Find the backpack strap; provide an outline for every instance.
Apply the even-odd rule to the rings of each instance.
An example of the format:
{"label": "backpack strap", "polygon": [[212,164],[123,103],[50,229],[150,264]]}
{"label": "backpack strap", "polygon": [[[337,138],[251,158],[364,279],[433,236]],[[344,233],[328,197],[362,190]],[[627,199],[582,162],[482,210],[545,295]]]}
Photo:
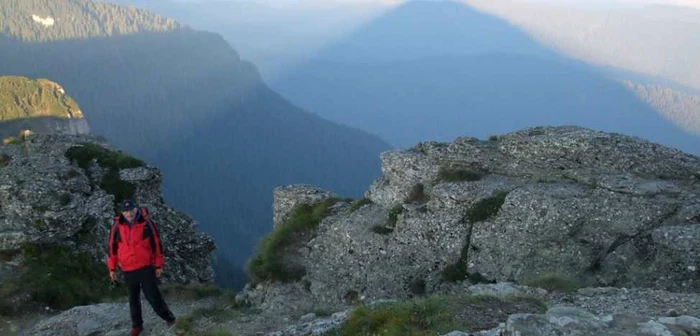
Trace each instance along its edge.
{"label": "backpack strap", "polygon": [[157,268],[162,268],[164,263],[162,243],[158,229],[156,224],[149,216],[148,211],[146,207],[140,207],[141,215],[146,223],[150,229],[152,233],[151,240],[152,238],[152,246],[154,254],[154,266]]}
{"label": "backpack strap", "polygon": [[141,207],[140,210],[141,214],[144,218],[145,219],[149,219],[149,213],[147,208],[145,207]]}

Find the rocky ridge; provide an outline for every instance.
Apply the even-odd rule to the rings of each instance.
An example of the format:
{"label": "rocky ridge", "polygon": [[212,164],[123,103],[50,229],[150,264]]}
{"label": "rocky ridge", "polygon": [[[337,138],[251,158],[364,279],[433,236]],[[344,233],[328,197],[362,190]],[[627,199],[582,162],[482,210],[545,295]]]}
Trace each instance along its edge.
{"label": "rocky ridge", "polygon": [[[700,158],[636,138],[575,127],[545,127],[520,131],[483,141],[472,138],[461,138],[449,144],[428,142],[411,149],[388,152],[382,155],[384,175],[365,193],[369,203],[356,210],[349,202],[339,202],[319,225],[314,237],[297,250],[294,262],[305,266],[306,273],[301,281],[291,283],[271,282],[249,285],[239,298],[264,309],[284,310],[305,301],[341,305],[349,303],[348,297],[372,300],[388,298],[411,299],[417,292],[442,293],[455,281],[474,280],[492,282],[514,281],[522,283],[550,275],[569,278],[583,286],[641,287],[686,292],[697,290],[700,284],[696,251],[700,248]],[[307,199],[311,186],[287,186],[276,190],[277,200],[288,204],[295,193],[302,195],[297,200]],[[327,198],[333,195],[317,189],[313,194]],[[278,211],[273,218],[280,219],[286,215]],[[289,209],[275,205],[276,210]]]}
{"label": "rocky ridge", "polygon": [[[444,331],[441,335],[700,335],[697,251],[700,226],[700,158],[637,138],[576,127],[537,127],[487,139],[459,138],[450,144],[426,142],[410,149],[383,153],[383,176],[370,187],[362,201],[345,200],[330,192],[306,185],[284,186],[275,190],[273,234],[299,221],[295,216],[321,217],[311,234],[299,234],[302,240],[285,247],[284,260],[304,271],[295,278],[275,279],[274,274],[258,278],[237,295],[235,306],[219,307],[227,311],[244,310],[224,321],[204,317],[195,321],[195,331],[218,330],[223,334],[248,335],[321,335],[350,322],[356,310],[446,295],[474,297],[461,321],[464,327]],[[43,335],[48,331],[58,335],[88,335],[75,328],[97,305],[61,313],[28,334]],[[114,334],[119,328],[105,321],[89,332],[106,335]],[[153,335],[172,335],[178,332],[159,327],[151,330]],[[311,214],[299,213],[301,205],[310,205]],[[531,306],[526,302],[540,302],[545,306]]]}
{"label": "rocky ridge", "polygon": [[[0,146],[0,255],[0,286],[9,290],[18,277],[33,274],[32,278],[48,276],[49,285],[56,280],[37,267],[60,267],[53,265],[45,265],[41,260],[54,260],[50,263],[69,263],[88,274],[75,275],[86,278],[92,276],[96,286],[108,286],[106,267],[106,239],[113,221],[116,201],[125,197],[132,197],[142,205],[148,207],[154,220],[159,226],[165,247],[166,271],[163,278],[165,282],[190,283],[212,283],[213,277],[210,255],[215,248],[212,238],[198,231],[196,222],[192,218],[166,205],[160,192],[162,177],[159,170],[125,154],[115,150],[91,137],[50,134],[35,134],[18,143]],[[27,294],[21,287],[9,298],[15,302],[26,300],[24,295],[37,296],[36,292]],[[59,301],[63,299],[50,297],[45,300]],[[83,264],[74,264],[74,260],[82,260]]]}

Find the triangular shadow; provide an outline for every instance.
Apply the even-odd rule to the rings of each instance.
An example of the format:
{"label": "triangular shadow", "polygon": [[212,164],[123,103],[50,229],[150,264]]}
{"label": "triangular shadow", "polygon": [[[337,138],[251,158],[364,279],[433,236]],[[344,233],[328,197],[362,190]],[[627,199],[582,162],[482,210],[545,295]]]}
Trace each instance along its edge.
{"label": "triangular shadow", "polygon": [[456,2],[416,2],[406,3],[378,18],[344,39],[330,45],[316,56],[269,85],[296,104],[334,121],[361,128],[386,139],[395,146],[407,147],[426,140],[449,141],[459,136],[487,137],[491,134],[507,132],[527,127],[545,125],[576,125],[641,137],[693,153],[700,153],[700,138],[686,132],[665,119],[618,82],[607,78],[600,69],[566,57],[537,43],[529,36],[509,23]]}

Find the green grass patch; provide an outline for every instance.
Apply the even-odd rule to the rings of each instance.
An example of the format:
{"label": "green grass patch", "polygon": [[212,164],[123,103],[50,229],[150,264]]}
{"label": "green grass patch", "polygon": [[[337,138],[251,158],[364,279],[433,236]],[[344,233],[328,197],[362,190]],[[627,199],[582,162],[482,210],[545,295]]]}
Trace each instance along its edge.
{"label": "green grass patch", "polygon": [[549,291],[562,292],[572,292],[576,291],[581,288],[581,285],[576,281],[565,276],[557,274],[546,274],[540,276],[528,278],[523,283],[528,286],[541,288],[545,289]]}
{"label": "green grass patch", "polygon": [[55,309],[67,309],[79,305],[85,305],[99,302],[106,297],[121,297],[125,295],[125,289],[111,287],[108,278],[108,273],[104,264],[92,261],[85,253],[77,253],[66,247],[55,245],[46,245],[28,244],[22,247],[22,254],[25,259],[20,272],[17,287],[30,293],[33,301],[43,304]]}
{"label": "green grass patch", "polygon": [[90,143],[85,143],[81,145],[72,147],[65,154],[68,159],[77,163],[80,168],[87,169],[95,160],[100,167],[119,170],[124,169],[141,167],[145,165],[144,162],[121,152],[110,150],[96,144]]}
{"label": "green grass patch", "polygon": [[438,173],[438,179],[441,181],[450,182],[473,181],[477,181],[483,179],[483,174],[475,171],[463,169],[454,168],[442,167]]}
{"label": "green grass patch", "polygon": [[366,198],[362,198],[362,199],[355,201],[351,203],[351,211],[353,212],[358,210],[364,206],[373,203],[370,199]]}
{"label": "green grass patch", "polygon": [[17,304],[11,301],[11,296],[19,290],[16,286],[16,282],[9,282],[5,281],[7,282],[0,283],[0,316],[4,316],[11,317],[17,314],[18,310]]}
{"label": "green grass patch", "polygon": [[476,203],[467,211],[466,216],[467,220],[472,223],[480,222],[488,219],[498,214],[500,209],[504,203],[507,196],[509,192],[503,191],[499,191],[495,196],[488,198],[482,200]]}
{"label": "green grass patch", "polygon": [[36,219],[34,222],[34,224],[35,228],[39,230],[43,230],[45,226],[44,223],[43,219]]}
{"label": "green grass patch", "polygon": [[335,333],[329,333],[329,335],[353,336],[360,335],[427,335],[443,334],[456,330],[460,327],[455,321],[453,315],[445,305],[437,299],[422,300],[380,305],[374,307],[362,306],[355,310],[344,325]]}
{"label": "green grass patch", "polygon": [[74,236],[76,244],[87,244],[91,242],[97,241],[99,239],[96,234],[94,230],[97,224],[97,219],[91,216],[87,216],[81,225],[81,227]]}
{"label": "green grass patch", "polygon": [[326,332],[325,336],[375,335],[382,336],[416,336],[441,335],[456,330],[468,331],[485,330],[495,327],[513,313],[543,313],[547,308],[543,301],[535,297],[513,296],[502,297],[453,295],[454,296],[436,296],[400,302],[379,304],[371,306],[364,305],[357,308],[340,328]]}
{"label": "green grass patch", "polygon": [[117,205],[121,203],[125,199],[133,198],[136,188],[133,184],[128,182],[122,181],[119,175],[119,171],[111,169],[104,174],[100,187],[108,193],[114,195],[114,204],[116,209]]}
{"label": "green grass patch", "polygon": [[99,187],[114,196],[114,205],[116,212],[118,204],[125,199],[133,197],[136,189],[134,185],[128,182],[122,181],[119,175],[119,170],[124,169],[135,168],[144,166],[145,162],[120,152],[108,150],[96,144],[86,143],[69,148],[65,155],[71,162],[75,162],[80,168],[85,169],[89,168],[94,161],[102,168],[106,170]]}
{"label": "green grass patch", "polygon": [[329,213],[332,206],[341,200],[337,198],[330,198],[324,201],[313,204],[303,204],[294,208],[289,217],[283,224],[278,226],[274,231],[264,238],[256,253],[248,264],[247,271],[253,283],[268,281],[291,282],[301,279],[305,273],[303,267],[288,264],[284,258],[289,249],[302,241],[308,241],[312,236],[320,223]]}

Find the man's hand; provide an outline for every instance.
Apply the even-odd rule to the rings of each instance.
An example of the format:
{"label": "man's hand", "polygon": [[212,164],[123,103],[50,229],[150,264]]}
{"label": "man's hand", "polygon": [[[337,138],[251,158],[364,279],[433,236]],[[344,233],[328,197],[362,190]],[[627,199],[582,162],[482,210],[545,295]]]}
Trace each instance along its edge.
{"label": "man's hand", "polygon": [[117,279],[117,275],[116,271],[110,271],[109,274],[109,276],[112,281],[116,281]]}
{"label": "man's hand", "polygon": [[156,277],[160,278],[163,271],[163,269],[162,268],[158,268],[155,270],[156,276]]}

